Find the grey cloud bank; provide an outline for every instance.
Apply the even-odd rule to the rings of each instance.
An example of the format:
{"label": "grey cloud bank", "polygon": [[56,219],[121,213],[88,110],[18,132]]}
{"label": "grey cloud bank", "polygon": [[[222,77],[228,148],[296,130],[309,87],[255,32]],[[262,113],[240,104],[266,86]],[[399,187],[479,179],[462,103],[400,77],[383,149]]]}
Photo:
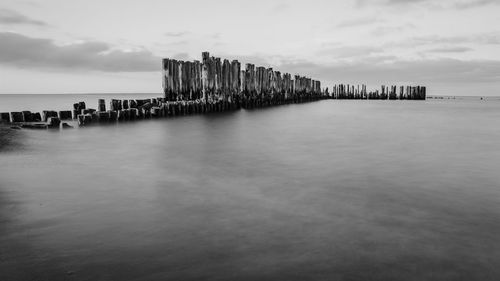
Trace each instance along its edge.
{"label": "grey cloud bank", "polygon": [[489,5],[496,5],[500,4],[499,0],[446,0],[442,1],[424,0],[370,0],[357,0],[357,7],[365,6],[371,4],[380,5],[397,6],[401,6],[403,7],[407,5],[418,4],[428,4],[434,8],[438,7],[445,8],[464,9],[475,8],[484,6]]}
{"label": "grey cloud bank", "polygon": [[286,62],[280,65],[281,68],[291,72],[296,72],[301,71],[307,73],[324,80],[347,81],[352,81],[354,77],[359,77],[359,83],[364,82],[371,83],[403,82],[405,81],[427,83],[488,83],[497,82],[500,76],[500,61],[479,60],[465,61],[450,59],[436,59],[434,60],[406,61],[397,61],[389,63],[375,63],[373,60],[368,63],[337,64],[335,65],[321,65],[309,62]]}
{"label": "grey cloud bank", "polygon": [[20,67],[31,67],[57,69],[77,69],[126,72],[158,71],[160,63],[160,58],[156,57],[150,52],[146,50],[125,52],[120,50],[113,50],[111,46],[103,42],[87,42],[61,46],[57,45],[50,39],[28,37],[20,34],[5,32],[0,32],[0,63]]}
{"label": "grey cloud bank", "polygon": [[30,18],[18,12],[12,10],[6,9],[0,9],[0,24],[12,25],[15,24],[25,24],[32,25],[45,26],[48,24],[42,21]]}
{"label": "grey cloud bank", "polygon": [[190,33],[187,31],[181,31],[179,32],[167,32],[166,31],[165,36],[170,37],[182,37]]}
{"label": "grey cloud bank", "polygon": [[436,48],[428,50],[428,52],[441,53],[459,53],[468,52],[473,50],[472,48],[464,47],[445,47],[441,48]]}
{"label": "grey cloud bank", "polygon": [[367,18],[361,18],[343,21],[337,25],[337,27],[344,28],[350,27],[354,27],[366,25],[370,25],[378,22],[382,22],[383,21],[375,17],[369,17]]}

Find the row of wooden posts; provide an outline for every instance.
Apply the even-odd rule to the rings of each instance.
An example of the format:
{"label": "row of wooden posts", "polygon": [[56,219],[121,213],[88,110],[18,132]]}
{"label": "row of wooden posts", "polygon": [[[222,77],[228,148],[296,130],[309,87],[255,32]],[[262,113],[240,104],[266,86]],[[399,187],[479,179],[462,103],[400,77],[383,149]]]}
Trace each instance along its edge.
{"label": "row of wooden posts", "polygon": [[19,124],[23,127],[30,128],[50,128],[71,127],[68,123],[61,122],[61,120],[77,120],[80,125],[87,125],[91,123],[120,121],[164,117],[190,114],[227,111],[242,108],[254,108],[327,99],[353,99],[426,100],[426,87],[420,86],[381,86],[380,90],[368,91],[366,85],[357,85],[341,84],[333,86],[331,91],[327,88],[322,90],[320,81],[295,74],[292,80],[292,74],[276,71],[271,68],[257,67],[252,64],[246,64],[245,70],[241,70],[241,64],[236,60],[231,61],[210,56],[208,52],[202,52],[202,61],[183,61],[171,59],[163,59],[163,81],[164,97],[147,99],[125,100],[112,99],[107,110],[105,99],[98,99],[97,109],[87,108],[84,102],[75,103],[72,110],[58,111],[46,110],[41,113],[28,111],[0,113],[0,121]]}
{"label": "row of wooden posts", "polygon": [[321,90],[321,85],[320,81],[298,75],[293,80],[291,74],[273,70],[272,68],[258,67],[251,63],[246,64],[245,70],[241,70],[241,64],[236,60],[231,61],[210,56],[209,52],[202,52],[202,62],[196,60],[191,62],[165,58],[163,62],[163,86],[165,97],[168,101],[193,100],[217,101],[238,102],[242,100],[259,100],[263,103],[273,103],[279,100],[319,98],[324,96],[325,92]]}
{"label": "row of wooden posts", "polygon": [[368,92],[366,85],[357,86],[345,84],[335,85],[330,93],[328,88],[322,90],[320,81],[294,74],[294,80],[291,74],[273,70],[272,68],[256,67],[252,64],[246,64],[245,69],[241,70],[241,64],[236,60],[231,61],[211,56],[208,52],[202,52],[202,62],[196,60],[191,62],[165,58],[163,62],[163,86],[165,97],[168,101],[194,100],[201,99],[206,101],[213,100],[222,100],[230,102],[238,102],[242,100],[259,100],[265,103],[273,103],[277,100],[283,101],[288,99],[321,98],[346,99],[392,99],[425,100],[426,94],[426,88],[422,86],[400,86],[398,91],[398,86],[382,86],[381,91],[377,90]]}
{"label": "row of wooden posts", "polygon": [[[0,121],[16,124],[23,128],[39,129],[56,128],[68,128],[72,126],[62,121],[77,120],[79,125],[88,125],[94,123],[106,123],[120,121],[130,121],[155,118],[208,113],[230,111],[239,109],[243,107],[249,109],[269,106],[269,103],[264,103],[257,99],[241,102],[231,102],[227,100],[212,100],[206,101],[201,99],[176,101],[168,101],[163,97],[157,97],[159,98],[123,100],[115,99],[111,100],[107,109],[105,99],[98,99],[97,105],[97,109],[87,107],[84,101],[73,104],[73,110],[54,111],[50,110],[34,113],[30,111],[12,112],[6,112],[0,113]],[[287,100],[286,103],[295,103],[316,100],[316,98],[304,99]],[[280,101],[276,101],[274,105],[280,104]]]}
{"label": "row of wooden posts", "polygon": [[358,85],[356,86],[347,84],[341,84],[333,86],[331,95],[328,91],[328,87],[326,90],[326,95],[333,99],[380,99],[385,100],[387,99],[392,100],[426,100],[426,87],[424,86],[381,86],[381,90],[367,91],[366,85]]}
{"label": "row of wooden posts", "polygon": [[97,104],[97,109],[92,108],[88,108],[85,102],[78,102],[73,104],[73,110],[66,110],[60,111],[46,110],[41,113],[28,111],[12,112],[4,112],[0,113],[0,121],[3,122],[16,124],[23,128],[39,129],[56,128],[68,128],[72,126],[62,121],[78,121],[78,125],[87,125],[93,123],[104,123],[120,121],[129,121],[174,116],[230,111],[245,108],[249,109],[281,104],[288,103],[296,103],[317,100],[321,98],[317,97],[302,98],[283,100],[276,100],[271,104],[258,99],[243,100],[238,102],[220,99],[218,100],[212,99],[207,101],[202,99],[190,100],[169,101],[163,97],[157,97],[159,98],[122,100],[116,99],[112,99],[107,108],[105,99],[98,99]]}
{"label": "row of wooden posts", "polygon": [[[225,100],[212,100],[206,101],[201,99],[191,100],[168,101],[166,98],[158,97],[159,98],[128,100],[111,99],[109,110],[106,111],[105,101],[102,99],[98,99],[98,110],[85,108],[85,104],[81,102],[74,105],[75,109],[73,115],[77,118],[79,125],[86,125],[94,123],[106,123],[120,121],[131,121],[145,119],[152,119],[165,117],[169,117],[217,112],[233,111],[242,108],[253,108],[269,106],[271,104],[264,104],[257,100],[248,101],[244,103],[232,102]],[[290,100],[288,102],[304,102],[307,100]]]}
{"label": "row of wooden posts", "polygon": [[12,128],[26,128],[37,129],[58,128],[62,127],[67,128],[73,127],[65,122],[61,122],[61,120],[66,120],[70,121],[73,119],[71,111],[58,111],[46,110],[41,113],[39,112],[24,111],[16,112],[0,112],[0,122],[8,123],[12,123],[21,126]]}

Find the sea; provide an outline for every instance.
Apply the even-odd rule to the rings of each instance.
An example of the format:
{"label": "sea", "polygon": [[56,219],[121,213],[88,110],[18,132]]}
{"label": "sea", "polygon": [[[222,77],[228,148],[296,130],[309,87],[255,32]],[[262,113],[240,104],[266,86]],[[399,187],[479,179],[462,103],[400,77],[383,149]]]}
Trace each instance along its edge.
{"label": "sea", "polygon": [[[365,280],[500,280],[500,98],[446,97],[423,101],[327,100],[257,109],[92,126],[61,130],[15,130],[0,124],[0,280]],[[157,97],[162,94],[102,95],[0,95],[0,111],[31,110],[71,110],[74,102],[85,101],[88,107],[97,107],[97,99]]]}

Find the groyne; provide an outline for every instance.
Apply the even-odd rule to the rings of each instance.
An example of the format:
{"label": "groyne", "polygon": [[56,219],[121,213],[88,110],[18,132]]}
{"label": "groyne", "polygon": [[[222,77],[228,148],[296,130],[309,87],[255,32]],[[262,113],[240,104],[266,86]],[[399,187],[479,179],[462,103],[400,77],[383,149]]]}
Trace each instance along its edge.
{"label": "groyne", "polygon": [[308,102],[326,99],[394,100],[426,100],[426,86],[382,86],[378,89],[368,91],[366,85],[356,85],[342,84],[334,85],[331,89],[322,87],[320,81],[305,76],[282,73],[273,69],[248,63],[243,70],[240,62],[236,60],[230,60],[210,56],[209,52],[202,52],[202,61],[185,61],[165,58],[162,62],[163,96],[149,99],[112,99],[107,109],[105,99],[98,99],[96,109],[87,107],[86,102],[75,102],[71,110],[56,111],[48,110],[41,112],[22,111],[18,112],[0,112],[0,122],[12,124],[14,128],[46,129],[51,128],[70,128],[69,120],[83,127],[95,123],[105,123],[134,120],[228,111],[242,109],[249,109],[287,104]]}
{"label": "groyne", "polygon": [[202,52],[202,61],[184,61],[172,59],[163,59],[163,86],[165,97],[168,101],[193,100],[217,101],[221,100],[244,105],[262,104],[267,105],[280,104],[285,101],[291,100],[296,101],[322,99],[369,99],[412,100],[425,100],[426,94],[426,87],[420,86],[381,86],[380,90],[368,91],[366,85],[354,85],[344,84],[334,85],[330,91],[328,87],[323,89],[320,81],[299,75],[293,76],[289,73],[282,73],[271,68],[257,67],[253,64],[246,64],[245,69],[241,69],[241,64],[236,60],[231,61],[211,56],[208,52]]}

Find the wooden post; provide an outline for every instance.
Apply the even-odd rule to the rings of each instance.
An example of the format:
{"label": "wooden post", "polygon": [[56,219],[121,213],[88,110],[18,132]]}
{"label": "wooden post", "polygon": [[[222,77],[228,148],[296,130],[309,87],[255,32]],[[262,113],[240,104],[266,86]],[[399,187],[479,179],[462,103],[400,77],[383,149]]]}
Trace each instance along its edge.
{"label": "wooden post", "polygon": [[8,112],[4,112],[0,113],[0,121],[3,122],[9,123],[11,122],[10,113]]}
{"label": "wooden post", "polygon": [[97,113],[98,121],[101,122],[109,122],[109,112],[105,111],[100,111],[98,112]]}
{"label": "wooden post", "polygon": [[210,88],[209,83],[210,77],[209,79],[210,71],[210,59],[209,52],[203,52],[202,55],[202,86],[203,90],[202,91],[203,97],[202,97],[205,102],[207,101],[209,94]]}
{"label": "wooden post", "polygon": [[22,111],[23,119],[24,121],[22,122],[33,122],[32,114],[31,111]]}
{"label": "wooden post", "polygon": [[57,117],[58,115],[56,111],[43,111],[43,121],[46,122],[48,121],[48,118],[53,117]]}
{"label": "wooden post", "polygon": [[175,86],[174,83],[176,82],[175,75],[177,73],[175,68],[177,66],[174,59],[164,59],[164,95],[167,101],[168,100],[172,100],[174,97]]}
{"label": "wooden post", "polygon": [[58,128],[60,127],[61,121],[58,117],[49,117],[47,121],[48,123],[48,127],[51,128]]}
{"label": "wooden post", "polygon": [[59,114],[58,115],[60,120],[68,120],[72,119],[72,112],[68,110],[69,111],[59,111]]}
{"label": "wooden post", "polygon": [[10,115],[10,119],[12,123],[19,123],[24,122],[24,117],[22,112],[11,112]]}
{"label": "wooden post", "polygon": [[98,99],[98,111],[99,111],[103,112],[106,111],[105,100],[103,99]]}

